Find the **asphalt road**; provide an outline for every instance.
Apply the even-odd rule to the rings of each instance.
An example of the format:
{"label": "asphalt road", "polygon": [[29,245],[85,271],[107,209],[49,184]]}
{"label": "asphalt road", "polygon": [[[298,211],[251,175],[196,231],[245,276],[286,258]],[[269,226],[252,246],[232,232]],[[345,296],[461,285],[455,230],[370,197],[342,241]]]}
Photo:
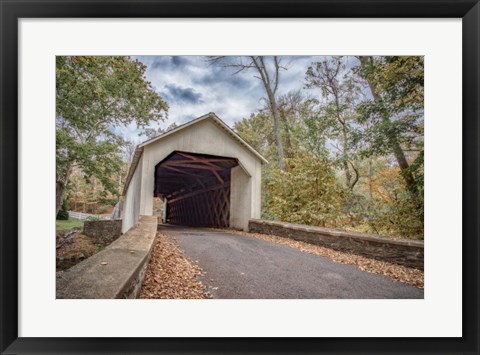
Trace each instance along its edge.
{"label": "asphalt road", "polygon": [[200,278],[214,298],[227,299],[330,299],[334,298],[355,299],[371,298],[376,299],[388,298],[393,299],[424,298],[423,290],[391,279],[385,276],[365,272],[355,267],[334,262],[328,258],[302,252],[298,250],[274,243],[225,232],[199,228],[192,228],[177,226],[161,225],[159,231],[176,239],[180,247],[193,262],[197,261],[206,274]]}

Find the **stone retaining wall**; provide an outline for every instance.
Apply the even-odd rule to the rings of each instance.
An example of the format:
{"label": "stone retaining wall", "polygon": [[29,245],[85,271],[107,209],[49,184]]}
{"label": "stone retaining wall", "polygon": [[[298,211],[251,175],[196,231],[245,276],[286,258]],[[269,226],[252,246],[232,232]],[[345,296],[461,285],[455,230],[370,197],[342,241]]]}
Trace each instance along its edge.
{"label": "stone retaining wall", "polygon": [[98,238],[96,239],[105,244],[109,244],[118,238],[122,233],[122,220],[98,220],[94,221],[84,221],[83,234],[88,236]]}
{"label": "stone retaining wall", "polygon": [[280,222],[252,219],[249,222],[249,231],[252,232],[279,236],[330,248],[336,250],[350,252],[359,255],[423,270],[424,264],[424,243],[420,241],[391,239],[374,235],[360,233],[339,231],[332,229]]}
{"label": "stone retaining wall", "polygon": [[56,283],[56,299],[103,299],[126,298],[137,298],[139,294],[156,236],[157,220],[156,216],[141,216],[137,224],[103,250],[65,271],[57,272]]}

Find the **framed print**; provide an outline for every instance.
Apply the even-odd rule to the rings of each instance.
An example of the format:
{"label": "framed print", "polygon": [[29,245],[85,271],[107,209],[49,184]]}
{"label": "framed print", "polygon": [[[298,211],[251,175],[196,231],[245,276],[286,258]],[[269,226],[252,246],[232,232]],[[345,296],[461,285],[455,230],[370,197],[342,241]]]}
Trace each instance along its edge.
{"label": "framed print", "polygon": [[0,352],[5,354],[42,353],[416,353],[475,354],[479,353],[478,304],[479,251],[478,234],[479,5],[477,1],[302,1],[298,2],[164,1],[5,1],[1,2],[2,29],[1,162],[1,315]]}

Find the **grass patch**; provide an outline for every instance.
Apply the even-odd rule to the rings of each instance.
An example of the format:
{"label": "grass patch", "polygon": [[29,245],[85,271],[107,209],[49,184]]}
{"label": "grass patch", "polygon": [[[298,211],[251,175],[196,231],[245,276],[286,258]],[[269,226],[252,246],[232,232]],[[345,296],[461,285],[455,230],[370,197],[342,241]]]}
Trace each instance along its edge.
{"label": "grass patch", "polygon": [[75,227],[79,227],[79,228],[83,229],[84,222],[78,219],[76,219],[71,217],[67,220],[56,220],[56,232],[66,232]]}

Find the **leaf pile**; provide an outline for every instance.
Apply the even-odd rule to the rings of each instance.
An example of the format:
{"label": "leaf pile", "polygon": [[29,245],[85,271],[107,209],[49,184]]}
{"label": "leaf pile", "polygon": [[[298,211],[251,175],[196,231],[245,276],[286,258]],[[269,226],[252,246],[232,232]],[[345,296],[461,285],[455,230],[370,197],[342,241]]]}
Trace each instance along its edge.
{"label": "leaf pile", "polygon": [[252,237],[271,242],[284,245],[308,253],[326,257],[338,263],[356,266],[360,269],[367,272],[384,275],[398,281],[412,285],[419,288],[424,288],[424,272],[420,270],[378,260],[372,259],[346,252],[337,251],[324,247],[277,236],[268,235],[256,233],[249,233],[227,229],[229,233],[234,233],[248,237]]}
{"label": "leaf pile", "polygon": [[192,264],[175,242],[174,238],[169,237],[159,233],[157,236],[140,294],[139,298],[146,299],[200,299],[211,298],[205,287],[201,282],[196,278],[204,273],[197,264]]}

